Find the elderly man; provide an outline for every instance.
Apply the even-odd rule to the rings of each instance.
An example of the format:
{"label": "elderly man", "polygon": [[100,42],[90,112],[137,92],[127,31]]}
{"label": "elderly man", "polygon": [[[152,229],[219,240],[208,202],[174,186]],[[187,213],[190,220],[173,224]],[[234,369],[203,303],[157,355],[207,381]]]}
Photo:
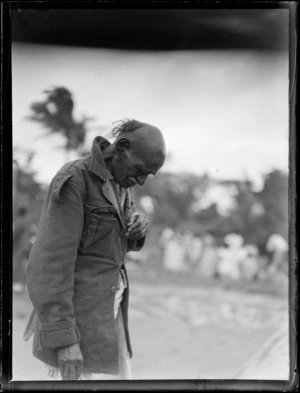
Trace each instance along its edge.
{"label": "elderly man", "polygon": [[45,199],[37,235],[30,257],[27,274],[28,292],[34,308],[24,335],[26,341],[34,331],[33,348],[33,355],[54,369],[59,369],[63,379],[71,380],[92,377],[96,373],[98,378],[131,379],[130,360],[132,353],[128,328],[128,305],[129,287],[125,264],[126,251],[139,251],[143,245],[148,226],[146,215],[135,212],[132,200],[131,187],[138,185],[143,185],[148,175],[155,175],[164,163],[166,153],[164,140],[161,131],[156,127],[133,120],[123,122],[112,131],[116,141],[111,144],[103,137],[96,137],[89,157],[66,163],[53,179]]}

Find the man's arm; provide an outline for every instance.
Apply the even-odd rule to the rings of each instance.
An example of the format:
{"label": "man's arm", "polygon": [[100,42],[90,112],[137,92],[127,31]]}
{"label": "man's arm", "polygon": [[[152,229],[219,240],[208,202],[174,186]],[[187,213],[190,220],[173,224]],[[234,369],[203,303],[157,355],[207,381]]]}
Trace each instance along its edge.
{"label": "man's arm", "polygon": [[[75,263],[77,256],[77,250],[81,237],[83,226],[83,208],[82,199],[83,191],[79,182],[68,173],[63,173],[56,176],[52,182],[44,204],[37,235],[30,258],[27,274],[27,282],[29,295],[41,324],[41,347],[59,349],[58,353],[65,359],[70,355],[77,360],[82,359],[79,346],[80,337],[76,325],[72,300],[73,296]],[[72,349],[60,349],[72,346]]]}

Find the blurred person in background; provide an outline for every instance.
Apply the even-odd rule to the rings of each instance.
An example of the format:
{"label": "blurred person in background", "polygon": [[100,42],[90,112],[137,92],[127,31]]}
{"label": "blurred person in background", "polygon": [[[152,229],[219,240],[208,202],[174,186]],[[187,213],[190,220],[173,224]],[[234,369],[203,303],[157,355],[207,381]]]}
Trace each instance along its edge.
{"label": "blurred person in background", "polygon": [[272,234],[268,239],[266,245],[266,249],[269,254],[269,258],[268,265],[265,272],[266,276],[271,278],[280,271],[288,275],[288,251],[289,249],[287,241],[279,234]]}
{"label": "blurred person in background", "polygon": [[215,238],[210,234],[208,233],[203,236],[203,249],[201,258],[198,263],[195,267],[195,273],[200,276],[206,278],[211,279],[215,277],[217,273],[218,259],[218,250]]}
{"label": "blurred person in background", "polygon": [[240,234],[232,233],[224,236],[224,242],[226,245],[226,247],[221,247],[219,250],[219,254],[218,273],[221,277],[225,277],[229,278],[233,280],[239,280],[241,277],[241,272],[240,268],[241,262],[246,256],[246,252],[243,246],[244,240]]}
{"label": "blurred person in background", "polygon": [[190,232],[186,232],[184,236],[185,255],[185,259],[188,271],[189,270],[193,270],[198,263],[201,259],[203,244],[200,234],[196,233],[194,234]]}
{"label": "blurred person in background", "polygon": [[132,355],[128,325],[128,299],[129,293],[128,278],[125,266],[125,256],[127,251],[138,251],[143,247],[148,226],[147,215],[135,211],[131,189],[134,185],[143,185],[149,174],[155,175],[165,161],[166,152],[164,139],[160,130],[153,126],[133,120],[122,122],[111,131],[116,140],[112,143],[100,136],[95,138],[90,156],[65,164],[53,178],[44,202],[38,230],[30,257],[27,273],[28,292],[34,308],[24,334],[25,341],[34,333],[33,344],[33,355],[50,367],[49,375],[55,377],[59,370],[63,380],[94,379],[132,379],[130,359]]}
{"label": "blurred person in background", "polygon": [[172,228],[168,227],[164,228],[159,238],[159,245],[161,260],[162,261],[164,260],[164,256],[166,251],[167,245],[169,241],[173,236],[174,235],[174,231]]}
{"label": "blurred person in background", "polygon": [[244,246],[245,252],[245,256],[241,261],[240,266],[241,274],[241,278],[245,280],[250,281],[255,279],[258,277],[259,269],[259,263],[258,259],[259,257],[259,253],[258,249],[255,245],[247,244]]}
{"label": "blurred person in background", "polygon": [[165,246],[165,251],[163,257],[163,266],[167,271],[176,272],[182,272],[187,270],[187,266],[185,262],[185,249],[183,239],[181,233],[177,230],[175,230],[172,235],[168,240]]}

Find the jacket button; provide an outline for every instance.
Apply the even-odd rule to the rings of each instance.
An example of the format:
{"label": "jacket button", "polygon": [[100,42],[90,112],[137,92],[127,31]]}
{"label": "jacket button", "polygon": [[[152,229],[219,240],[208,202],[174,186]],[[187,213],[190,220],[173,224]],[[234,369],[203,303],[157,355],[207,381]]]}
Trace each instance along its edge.
{"label": "jacket button", "polygon": [[116,292],[116,287],[114,286],[111,287],[111,292],[114,293]]}

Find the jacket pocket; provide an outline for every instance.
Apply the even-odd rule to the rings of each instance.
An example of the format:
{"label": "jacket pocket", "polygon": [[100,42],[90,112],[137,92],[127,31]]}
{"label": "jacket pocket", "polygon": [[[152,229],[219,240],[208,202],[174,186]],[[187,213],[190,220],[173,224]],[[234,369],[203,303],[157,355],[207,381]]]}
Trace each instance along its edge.
{"label": "jacket pocket", "polygon": [[114,211],[107,209],[95,207],[92,210],[90,206],[85,206],[84,213],[84,226],[81,240],[79,249],[83,254],[90,248],[104,238],[110,234],[118,224],[118,220]]}
{"label": "jacket pocket", "polygon": [[100,219],[113,220],[113,221],[117,220],[118,216],[118,214],[116,210],[113,206],[107,205],[98,206],[87,203],[85,203],[84,208],[87,213],[95,216]]}

